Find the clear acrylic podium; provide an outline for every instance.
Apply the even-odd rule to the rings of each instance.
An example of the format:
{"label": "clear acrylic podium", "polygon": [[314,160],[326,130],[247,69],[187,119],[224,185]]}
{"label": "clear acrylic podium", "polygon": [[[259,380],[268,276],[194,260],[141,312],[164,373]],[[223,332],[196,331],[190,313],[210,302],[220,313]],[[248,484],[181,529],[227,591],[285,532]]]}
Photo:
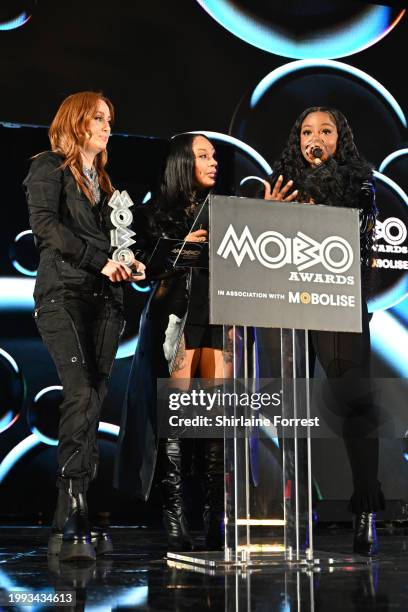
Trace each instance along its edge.
{"label": "clear acrylic podium", "polygon": [[[223,552],[168,553],[168,559],[211,568],[233,569],[239,567],[274,565],[315,564],[313,549],[312,472],[310,438],[297,438],[297,428],[287,428],[286,434],[278,436],[275,429],[261,432],[255,427],[246,429],[235,436],[231,432],[224,438],[225,484],[225,544]],[[307,417],[309,408],[308,385],[298,385],[299,378],[308,379],[308,353],[307,332],[293,330],[259,329],[236,326],[224,326],[224,347],[225,363],[233,363],[233,379],[224,379],[229,391],[238,383],[255,394],[264,378],[273,373],[282,388],[282,417],[290,419],[300,415]],[[228,411],[228,418],[243,416],[242,406],[234,404]]]}
{"label": "clear acrylic podium", "polygon": [[[223,325],[224,362],[234,366],[225,385],[242,385],[253,394],[261,389],[263,380],[279,380],[281,396],[281,417],[286,419],[309,418],[311,410],[311,386],[309,378],[309,353],[308,330],[361,331],[360,259],[359,255],[359,219],[357,210],[323,206],[298,205],[213,195],[210,200],[210,323]],[[310,428],[283,427],[278,430],[273,427],[245,427],[244,435],[225,435],[225,546],[223,552],[169,553],[167,558],[207,567],[229,569],[269,566],[290,567],[313,567],[323,561],[333,565],[336,555],[316,553],[313,540],[313,494],[311,435]],[[354,282],[346,285],[324,285],[325,289],[311,283],[315,275],[328,280],[346,272]],[[247,410],[238,404],[229,408],[231,415],[239,417]],[[347,291],[347,308],[340,305],[341,295]]]}
{"label": "clear acrylic podium", "polygon": [[[256,428],[247,430],[245,437],[225,438],[225,561],[240,564],[313,563],[313,525],[311,451],[310,438],[297,438],[297,429],[292,427],[280,438],[273,429],[260,436]],[[297,385],[297,379],[308,379],[308,355],[307,332],[292,330],[274,330],[224,327],[225,348],[231,335],[234,339],[233,348],[234,379],[244,379],[247,388],[255,392],[266,373],[273,373],[281,379],[282,391],[282,417],[290,419],[301,415],[308,417],[309,407],[308,385]],[[237,417],[243,410],[237,406]]]}

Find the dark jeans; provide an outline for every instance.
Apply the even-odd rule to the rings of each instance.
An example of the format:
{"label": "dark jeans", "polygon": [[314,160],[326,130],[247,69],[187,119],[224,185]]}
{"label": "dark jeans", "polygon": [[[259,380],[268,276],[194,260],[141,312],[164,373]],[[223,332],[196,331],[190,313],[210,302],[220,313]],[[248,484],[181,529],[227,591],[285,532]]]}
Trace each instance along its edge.
{"label": "dark jeans", "polygon": [[119,305],[112,302],[110,296],[89,293],[69,292],[36,306],[35,317],[40,334],[54,361],[63,387],[63,400],[60,407],[58,458],[59,468],[57,486],[67,490],[71,488],[74,493],[85,492],[90,481],[95,477],[98,464],[97,433],[102,405],[107,393],[109,379],[123,324],[123,315]]}
{"label": "dark jeans", "polygon": [[326,392],[327,390],[326,404],[328,410],[343,417],[344,421],[342,435],[345,442],[353,477],[354,492],[351,499],[350,508],[352,512],[376,511],[384,508],[385,502],[378,479],[379,447],[375,399],[370,378],[370,340],[369,321],[366,302],[362,301],[362,333],[310,331],[310,363],[313,371],[315,358],[317,357],[327,376]]}

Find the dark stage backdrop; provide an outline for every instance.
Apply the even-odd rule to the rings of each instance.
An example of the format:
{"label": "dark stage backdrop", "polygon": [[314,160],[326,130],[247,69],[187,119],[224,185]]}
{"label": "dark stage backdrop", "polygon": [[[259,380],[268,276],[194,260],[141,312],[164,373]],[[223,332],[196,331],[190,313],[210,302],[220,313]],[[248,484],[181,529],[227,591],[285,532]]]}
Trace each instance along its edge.
{"label": "dark stage backdrop", "polygon": [[[45,127],[65,95],[84,89],[101,90],[114,101],[116,109],[115,133],[110,142],[110,170],[117,188],[127,189],[136,203],[147,199],[165,155],[167,137],[186,130],[207,131],[218,148],[224,182],[219,191],[232,194],[248,176],[264,176],[281,150],[294,119],[306,107],[317,104],[337,106],[350,120],[358,146],[377,172],[379,216],[377,264],[379,283],[370,305],[374,373],[381,376],[406,377],[408,372],[407,230],[408,220],[407,126],[408,98],[405,75],[407,27],[404,3],[386,5],[336,0],[296,0],[266,3],[261,0],[194,0],[106,1],[2,0],[0,8],[0,66],[3,84],[0,99],[0,158],[3,220],[0,229],[0,514],[11,516],[50,515],[53,503],[53,484],[56,465],[55,435],[60,394],[56,372],[38,337],[31,315],[36,260],[21,186],[30,156],[48,147]],[[112,385],[103,413],[101,436],[102,468],[92,491],[94,509],[116,511],[116,515],[139,521],[158,515],[156,496],[147,508],[115,494],[110,484],[114,447],[131,355],[135,345],[139,315],[150,290],[149,282],[131,287],[127,293],[127,326],[114,368]],[[408,447],[404,441],[383,442],[381,473],[388,499],[407,500]],[[348,498],[351,485],[343,448],[330,449],[331,474],[319,471],[318,466],[327,465],[328,448],[316,445],[316,477],[324,499]]]}

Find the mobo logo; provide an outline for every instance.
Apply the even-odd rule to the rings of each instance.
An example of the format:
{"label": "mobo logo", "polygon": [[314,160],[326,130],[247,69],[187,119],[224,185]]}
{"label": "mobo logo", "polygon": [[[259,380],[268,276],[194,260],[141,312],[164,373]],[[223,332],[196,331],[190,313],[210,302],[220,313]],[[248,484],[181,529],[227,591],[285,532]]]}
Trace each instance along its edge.
{"label": "mobo logo", "polygon": [[239,238],[231,223],[216,253],[225,259],[231,254],[239,268],[246,255],[252,262],[256,259],[264,266],[270,269],[277,269],[289,264],[295,264],[300,272],[301,271],[321,263],[328,270],[335,273],[342,273],[348,270],[353,262],[353,252],[351,246],[344,238],[337,236],[329,236],[320,243],[303,233],[298,231],[294,238],[289,238],[276,231],[270,230],[263,232],[255,241],[247,225]]}
{"label": "mobo logo", "polygon": [[397,246],[405,242],[407,235],[407,230],[406,226],[402,220],[396,217],[389,217],[382,222],[378,220],[376,221],[375,234],[377,240],[383,239],[387,243],[393,246]]}
{"label": "mobo logo", "polygon": [[112,255],[112,259],[126,265],[131,265],[134,258],[132,250],[127,247],[135,243],[132,237],[136,233],[128,227],[132,224],[133,216],[129,208],[133,206],[133,202],[126,191],[120,192],[116,189],[108,203],[112,210],[110,217],[115,229],[111,230],[111,246],[116,248]]}

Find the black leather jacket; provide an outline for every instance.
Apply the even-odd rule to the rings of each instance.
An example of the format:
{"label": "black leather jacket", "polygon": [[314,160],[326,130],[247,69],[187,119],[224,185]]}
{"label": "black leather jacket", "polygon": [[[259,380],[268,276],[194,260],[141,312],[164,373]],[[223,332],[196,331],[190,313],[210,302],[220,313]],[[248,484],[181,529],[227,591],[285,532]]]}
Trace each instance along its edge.
{"label": "black leather jacket", "polygon": [[47,151],[37,156],[32,162],[29,173],[24,182],[28,202],[30,223],[36,244],[40,251],[40,262],[38,270],[34,295],[36,303],[59,296],[64,290],[110,294],[117,302],[122,303],[122,289],[120,285],[112,283],[101,272],[111,253],[110,230],[113,226],[110,221],[111,210],[107,204],[108,196],[102,193],[100,204],[93,207],[78,186],[69,168],[61,169],[63,157],[53,152]]}

